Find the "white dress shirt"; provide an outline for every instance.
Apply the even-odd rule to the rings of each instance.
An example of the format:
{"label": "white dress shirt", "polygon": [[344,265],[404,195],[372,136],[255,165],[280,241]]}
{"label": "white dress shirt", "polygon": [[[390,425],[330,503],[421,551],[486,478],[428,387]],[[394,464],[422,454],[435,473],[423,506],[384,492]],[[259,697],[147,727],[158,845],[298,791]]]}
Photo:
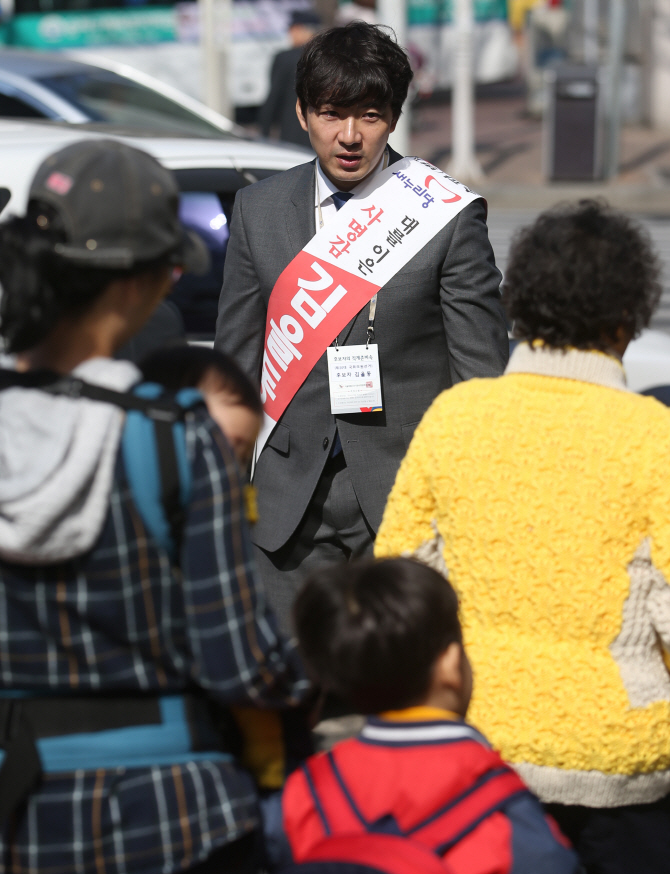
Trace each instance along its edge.
{"label": "white dress shirt", "polygon": [[[317,182],[315,194],[316,194],[315,207],[315,225],[317,232],[320,228],[319,219],[319,203],[321,207],[321,216],[325,227],[336,214],[338,210],[332,198],[332,194],[340,190],[326,177],[322,170],[319,161],[317,157],[316,166],[316,178]],[[362,180],[360,180],[359,184],[382,171],[384,167],[384,155],[387,152],[383,153],[374,170]],[[351,190],[351,194],[355,192],[357,185]]]}

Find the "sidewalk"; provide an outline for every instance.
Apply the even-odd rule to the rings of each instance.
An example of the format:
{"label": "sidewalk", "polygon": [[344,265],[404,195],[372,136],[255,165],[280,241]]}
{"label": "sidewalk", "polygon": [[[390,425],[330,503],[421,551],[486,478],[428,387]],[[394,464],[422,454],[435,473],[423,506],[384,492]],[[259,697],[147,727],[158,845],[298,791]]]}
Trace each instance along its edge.
{"label": "sidewalk", "polygon": [[[486,178],[477,185],[477,191],[487,198],[490,208],[531,210],[547,208],[557,202],[588,197],[604,197],[614,206],[634,213],[670,217],[670,131],[657,131],[641,126],[627,126],[622,129],[621,150],[621,172],[616,179],[606,183],[547,183],[542,174],[542,123],[526,115],[522,82],[516,81],[478,88],[476,107],[476,132],[477,154]],[[446,170],[451,152],[451,109],[449,96],[437,96],[413,109],[412,154],[418,154]]]}

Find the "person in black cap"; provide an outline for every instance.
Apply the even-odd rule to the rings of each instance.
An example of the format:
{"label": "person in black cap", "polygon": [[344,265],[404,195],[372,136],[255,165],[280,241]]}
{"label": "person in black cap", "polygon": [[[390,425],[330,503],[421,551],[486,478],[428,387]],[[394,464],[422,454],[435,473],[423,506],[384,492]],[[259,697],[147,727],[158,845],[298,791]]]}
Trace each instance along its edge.
{"label": "person in black cap", "polygon": [[[253,872],[257,865],[258,791],[252,775],[240,764],[238,736],[229,707],[286,707],[308,688],[293,650],[282,641],[255,578],[243,501],[243,483],[232,449],[198,397],[162,394],[160,386],[144,382],[133,363],[112,359],[115,350],[145,322],[181,270],[203,271],[208,265],[204,244],[179,224],[176,179],[149,155],[116,141],[86,140],[66,147],[43,162],[32,184],[26,216],[0,224],[0,330],[6,351],[0,358],[0,850],[4,869],[86,874],[169,874],[174,871]],[[276,760],[263,785],[274,789],[283,778]]]}
{"label": "person in black cap", "polygon": [[316,34],[322,23],[318,15],[306,9],[292,12],[288,32],[293,47],[280,52],[274,57],[270,77],[270,92],[259,112],[258,120],[263,136],[269,137],[274,126],[279,126],[279,139],[311,149],[310,138],[300,125],[295,108],[296,99],[295,82],[297,65],[305,45]]}

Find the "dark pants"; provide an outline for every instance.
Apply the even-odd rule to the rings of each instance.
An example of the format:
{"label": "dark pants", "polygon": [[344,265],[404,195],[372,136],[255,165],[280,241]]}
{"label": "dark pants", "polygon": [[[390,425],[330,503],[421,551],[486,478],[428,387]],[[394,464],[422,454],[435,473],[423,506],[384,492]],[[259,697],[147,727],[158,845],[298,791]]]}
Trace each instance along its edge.
{"label": "dark pants", "polygon": [[259,836],[257,832],[252,832],[216,850],[203,862],[187,870],[184,874],[257,874],[261,863],[261,856]]}
{"label": "dark pants", "polygon": [[581,859],[587,874],[667,874],[670,870],[670,795],[654,803],[634,805],[615,808],[593,808],[555,804],[545,805],[545,809],[558,823],[561,829],[571,842]]}
{"label": "dark pants", "polygon": [[329,459],[311,501],[299,526],[285,546],[275,552],[267,552],[257,547],[255,551],[258,568],[270,602],[278,618],[281,630],[292,635],[291,609],[296,596],[306,576],[320,566],[353,559],[373,553],[374,532],[368,524],[359,505],[342,452],[341,454]]}

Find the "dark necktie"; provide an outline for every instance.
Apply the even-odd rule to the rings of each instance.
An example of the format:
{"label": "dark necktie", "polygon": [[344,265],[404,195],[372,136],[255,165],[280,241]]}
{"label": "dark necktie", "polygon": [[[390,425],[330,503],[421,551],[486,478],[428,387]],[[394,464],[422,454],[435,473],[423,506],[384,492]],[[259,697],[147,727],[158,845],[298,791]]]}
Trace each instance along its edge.
{"label": "dark necktie", "polygon": [[[353,192],[342,192],[336,191],[331,196],[338,212],[346,202],[353,196]],[[336,431],[330,455],[334,457],[338,455],[342,452],[342,447],[338,431]]]}
{"label": "dark necktie", "polygon": [[336,191],[331,196],[338,212],[344,204],[353,196],[353,192],[342,192]]}

